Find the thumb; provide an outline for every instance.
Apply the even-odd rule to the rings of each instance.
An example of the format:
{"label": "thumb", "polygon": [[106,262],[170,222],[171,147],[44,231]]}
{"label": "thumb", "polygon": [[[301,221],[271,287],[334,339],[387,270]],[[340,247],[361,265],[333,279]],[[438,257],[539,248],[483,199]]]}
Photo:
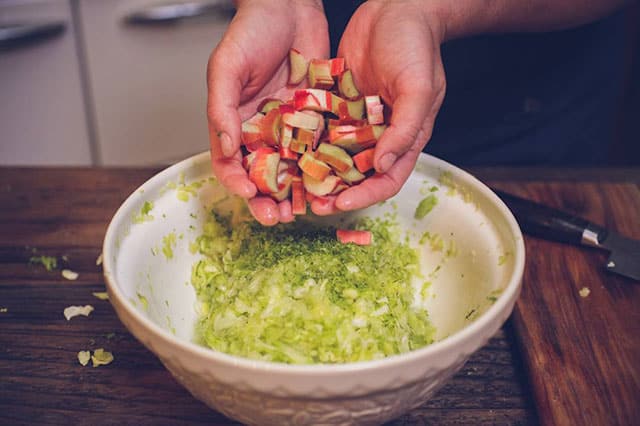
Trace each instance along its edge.
{"label": "thumb", "polygon": [[212,153],[221,155],[225,157],[231,157],[239,149],[240,143],[241,120],[238,110],[242,88],[240,66],[242,52],[238,52],[227,40],[223,39],[210,57],[207,70],[207,84],[208,88],[207,109],[207,116],[209,124],[209,135]]}
{"label": "thumb", "polygon": [[396,99],[392,107],[392,114],[389,127],[383,133],[375,148],[374,165],[377,172],[384,173],[390,169],[399,157],[410,150],[415,144],[417,139],[421,138],[427,141],[430,136],[433,122],[428,118],[431,108],[430,101],[431,97],[423,91],[419,90],[400,94]]}

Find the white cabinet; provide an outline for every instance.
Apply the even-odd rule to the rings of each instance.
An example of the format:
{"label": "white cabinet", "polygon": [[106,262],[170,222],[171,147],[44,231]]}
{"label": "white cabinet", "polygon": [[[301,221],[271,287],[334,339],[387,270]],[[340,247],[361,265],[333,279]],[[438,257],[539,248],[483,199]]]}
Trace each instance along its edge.
{"label": "white cabinet", "polygon": [[41,0],[19,1],[0,1],[0,165],[41,165],[45,164],[90,165],[92,161],[75,34],[70,4],[67,0]]}
{"label": "white cabinet", "polygon": [[[206,117],[206,67],[209,55],[221,38],[232,16],[232,0],[179,2],[168,5],[167,0],[138,0],[134,1],[114,0],[80,0],[79,21],[82,27],[83,49],[86,54],[88,82],[94,120],[98,162],[105,165],[133,165],[170,163],[209,148]],[[137,16],[139,22],[130,22],[126,17]],[[183,19],[172,19],[180,16],[197,16]]]}

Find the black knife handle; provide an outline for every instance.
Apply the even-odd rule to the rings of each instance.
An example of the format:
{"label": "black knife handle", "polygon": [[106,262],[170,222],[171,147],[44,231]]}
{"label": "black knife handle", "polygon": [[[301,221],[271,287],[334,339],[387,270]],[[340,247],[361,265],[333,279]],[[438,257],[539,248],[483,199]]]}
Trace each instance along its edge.
{"label": "black knife handle", "polygon": [[512,212],[520,226],[524,232],[533,236],[556,241],[573,244],[579,244],[584,243],[583,238],[586,230],[593,230],[597,233],[600,229],[586,220],[547,206],[500,191],[493,190],[504,202]]}

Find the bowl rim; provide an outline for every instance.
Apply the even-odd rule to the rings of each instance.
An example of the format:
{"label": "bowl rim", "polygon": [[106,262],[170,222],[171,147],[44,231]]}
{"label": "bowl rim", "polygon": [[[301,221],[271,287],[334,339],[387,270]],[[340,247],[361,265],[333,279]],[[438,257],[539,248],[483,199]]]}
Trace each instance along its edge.
{"label": "bowl rim", "polygon": [[[495,302],[475,320],[460,330],[432,344],[404,353],[373,360],[331,364],[291,364],[251,359],[224,353],[177,337],[149,319],[130,303],[116,282],[114,259],[111,252],[111,246],[116,247],[118,225],[131,218],[124,213],[130,210],[130,206],[137,201],[135,195],[145,188],[166,181],[167,176],[177,175],[182,171],[204,161],[210,162],[209,150],[187,158],[160,171],[136,188],[119,207],[109,223],[103,242],[103,273],[110,299],[119,317],[124,313],[135,320],[144,330],[146,334],[162,340],[196,357],[225,366],[253,370],[263,370],[278,374],[291,376],[302,375],[313,376],[334,373],[342,374],[383,368],[389,368],[435,356],[447,352],[474,340],[476,336],[482,335],[481,330],[491,328],[504,312],[510,315],[521,288],[525,262],[525,248],[523,235],[515,218],[503,201],[487,186],[469,173],[445,161],[426,153],[420,153],[417,163],[428,162],[443,171],[451,171],[456,179],[472,186],[491,202],[501,213],[514,239],[514,261],[513,272],[503,291]],[[485,342],[477,342],[474,351]],[[117,304],[124,312],[117,310]],[[502,320],[496,329],[502,325]]]}

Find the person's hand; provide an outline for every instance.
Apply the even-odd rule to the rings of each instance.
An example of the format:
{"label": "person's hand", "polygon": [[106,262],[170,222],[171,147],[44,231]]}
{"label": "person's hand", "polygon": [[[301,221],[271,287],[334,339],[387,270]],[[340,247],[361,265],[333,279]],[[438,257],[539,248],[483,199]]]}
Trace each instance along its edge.
{"label": "person's hand", "polygon": [[338,54],[352,71],[356,85],[362,94],[379,94],[392,111],[389,125],[375,147],[374,165],[377,173],[357,185],[342,192],[336,197],[326,197],[314,200],[310,206],[315,214],[324,215],[367,207],[395,195],[408,178],[414,167],[420,152],[430,138],[435,118],[443,100],[445,91],[445,77],[440,52],[440,45],[444,36],[444,31],[435,15],[427,15],[424,11],[424,2],[412,0],[398,1],[369,0],[360,6],[347,25],[340,43]]}
{"label": "person's hand", "polygon": [[261,224],[270,225],[293,220],[290,201],[277,203],[269,197],[257,195],[257,190],[242,166],[240,148],[241,122],[254,114],[260,101],[267,97],[290,99],[295,89],[287,86],[289,72],[288,55],[290,48],[295,48],[310,58],[327,58],[329,54],[329,41],[327,21],[320,0],[275,1],[271,0],[246,0],[237,2],[237,12],[223,38],[210,57],[207,72],[208,94],[207,110],[213,171],[219,181],[231,192],[247,199],[251,212]]}

